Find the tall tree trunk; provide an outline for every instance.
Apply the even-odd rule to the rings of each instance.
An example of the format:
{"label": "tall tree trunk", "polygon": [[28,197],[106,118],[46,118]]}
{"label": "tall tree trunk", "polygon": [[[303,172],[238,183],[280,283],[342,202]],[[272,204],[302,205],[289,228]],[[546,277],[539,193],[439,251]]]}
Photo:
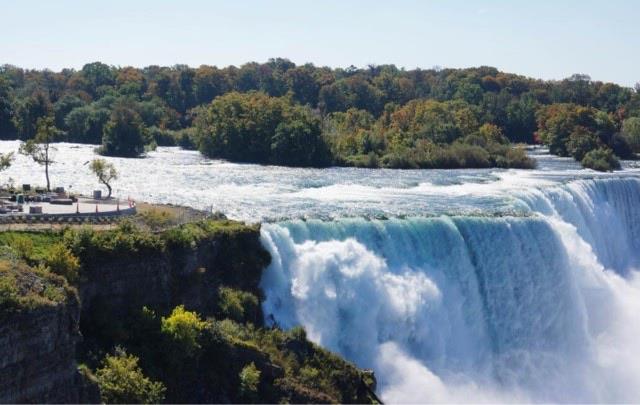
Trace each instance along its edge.
{"label": "tall tree trunk", "polygon": [[48,162],[49,161],[45,162],[45,171],[47,187],[47,191],[50,192],[50,183],[48,169]]}
{"label": "tall tree trunk", "polygon": [[48,170],[49,162],[49,153],[48,155],[49,150],[49,146],[48,139],[45,148],[45,171],[47,186],[47,191],[50,192],[50,183]]}
{"label": "tall tree trunk", "polygon": [[112,188],[109,184],[105,182],[106,187],[108,188],[108,192],[107,199],[111,198],[112,192]]}

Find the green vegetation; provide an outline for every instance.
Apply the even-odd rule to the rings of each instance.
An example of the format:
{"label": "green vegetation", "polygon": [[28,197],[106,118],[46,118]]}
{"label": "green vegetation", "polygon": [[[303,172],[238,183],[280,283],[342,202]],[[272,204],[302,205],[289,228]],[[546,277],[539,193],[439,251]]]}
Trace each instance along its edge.
{"label": "green vegetation", "polygon": [[279,164],[294,166],[323,166],[329,163],[328,152],[321,137],[320,120],[309,107],[295,106],[290,98],[280,97],[270,97],[263,93],[252,92],[245,94],[234,92],[215,99],[208,108],[198,114],[197,124],[199,133],[198,144],[200,151],[207,156],[239,161]]}
{"label": "green vegetation", "polygon": [[624,158],[633,158],[633,151],[629,140],[634,138],[628,134],[633,132],[633,119],[628,125],[627,134],[618,132],[619,123],[614,116],[591,107],[586,107],[570,103],[564,104],[553,104],[538,111],[539,138],[549,146],[551,152],[563,156],[571,156],[582,162],[583,166],[597,170],[606,171],[620,168],[617,156]]}
{"label": "green vegetation", "polygon": [[610,149],[601,148],[597,148],[591,150],[585,154],[583,160],[582,158],[582,163],[584,167],[593,169],[599,171],[610,171],[620,169],[620,164],[617,158]]}
{"label": "green vegetation", "polygon": [[46,258],[50,253],[51,248],[57,243],[61,241],[62,237],[59,233],[51,232],[38,232],[16,231],[5,231],[0,233],[0,246],[6,246],[11,248],[17,253],[19,257],[33,264],[38,263]]}
{"label": "green vegetation", "polygon": [[51,273],[46,267],[42,266],[31,267],[24,263],[8,257],[6,250],[0,262],[0,320],[9,313],[53,306],[63,303],[68,300],[77,300],[75,290],[70,287],[64,278]]}
{"label": "green vegetation", "polygon": [[204,221],[191,222],[168,230],[163,234],[167,243],[179,246],[192,246],[204,238],[228,236],[240,233],[252,233],[258,231],[260,225],[247,225],[240,222],[228,220],[202,220]]}
{"label": "green vegetation", "polygon": [[70,229],[64,233],[64,242],[73,254],[80,259],[83,265],[97,263],[103,260],[108,260],[117,257],[143,257],[147,254],[157,254],[162,251],[164,244],[163,240],[158,236],[140,229],[125,219],[119,224],[118,228],[112,231],[96,231],[89,227],[83,228],[78,230]]}
{"label": "green vegetation", "polygon": [[[337,356],[309,342],[302,327],[287,331],[264,327],[260,305],[261,293],[258,287],[262,269],[269,263],[269,256],[259,243],[259,228],[231,221],[209,219],[186,224],[157,233],[144,230],[127,221],[114,230],[97,231],[90,228],[72,229],[57,233],[0,232],[2,255],[0,262],[0,315],[5,316],[13,312],[60,304],[71,299],[77,300],[74,284],[82,291],[97,287],[122,294],[129,288],[132,294],[119,297],[108,296],[104,302],[94,297],[82,313],[80,324],[83,339],[78,349],[78,361],[82,363],[81,373],[98,384],[104,403],[141,403],[252,402],[281,403],[285,402],[368,403],[377,401],[373,392],[375,384],[372,374],[364,372]],[[165,303],[152,300],[156,305],[137,304],[136,297],[163,296],[163,291],[140,290],[127,284],[132,281],[131,266],[170,266],[154,277],[168,277],[171,299]],[[121,285],[116,281],[121,270],[127,282]],[[195,301],[191,295],[203,290],[203,296]],[[184,274],[188,262],[192,273]],[[153,280],[144,280],[152,288]],[[184,302],[173,302],[180,296]]]}
{"label": "green vegetation", "polygon": [[[0,135],[6,139],[34,139],[40,119],[51,116],[60,140],[100,144],[104,154],[132,157],[141,155],[148,144],[199,148],[205,155],[239,161],[297,166],[323,166],[332,164],[374,167],[532,167],[521,150],[512,151],[511,144],[544,141],[556,153],[568,155],[565,143],[574,129],[565,134],[560,121],[572,127],[573,113],[559,113],[556,124],[546,123],[547,109],[562,111],[569,104],[604,114],[613,124],[599,146],[609,148],[622,159],[626,143],[638,152],[638,119],[640,115],[640,94],[637,90],[591,80],[587,75],[577,74],[561,81],[543,81],[498,71],[494,68],[406,70],[390,65],[330,69],[309,64],[298,66],[288,60],[277,58],[261,64],[250,62],[239,67],[187,66],[133,68],[109,66],[99,62],[87,64],[80,70],[66,69],[60,72],[25,70],[9,65],[0,66]],[[499,138],[480,139],[479,129],[485,124],[494,125],[504,136]],[[589,144],[578,140],[580,132],[575,132],[574,143]]]}
{"label": "green vegetation", "polygon": [[37,130],[34,138],[22,143],[19,150],[20,153],[31,157],[35,163],[45,166],[45,172],[47,188],[47,191],[50,191],[49,167],[53,162],[51,154],[52,149],[51,143],[55,141],[55,137],[58,132],[54,125],[54,121],[52,117],[43,117],[38,119],[37,124]]}
{"label": "green vegetation", "polygon": [[[206,402],[241,402],[275,403],[279,402],[370,403],[376,401],[371,393],[374,383],[369,374],[364,373],[335,355],[309,342],[301,328],[286,332],[276,329],[266,329],[225,319],[211,319],[204,321],[194,312],[178,306],[168,318],[157,316],[154,312],[144,308],[127,323],[128,337],[118,343],[127,347],[127,351],[139,357],[142,368],[151,379],[162,382],[167,387],[166,398],[168,402]],[[168,330],[167,321],[177,315],[180,320],[177,334]]]}
{"label": "green vegetation", "polygon": [[258,398],[258,385],[260,381],[261,373],[256,367],[253,362],[246,366],[242,369],[239,375],[240,381],[240,397],[248,403],[254,403]]}
{"label": "green vegetation", "polygon": [[332,113],[325,121],[325,135],[333,154],[340,164],[367,167],[416,168],[508,167],[527,168],[533,167],[534,163],[522,149],[512,147],[500,128],[493,124],[485,123],[481,125],[481,114],[478,108],[463,101],[441,102],[430,100],[414,100],[402,107],[390,106],[377,121],[368,111],[351,109],[345,112]]}
{"label": "green vegetation", "polygon": [[163,402],[166,389],[161,382],[154,382],[144,375],[138,364],[139,359],[132,355],[128,355],[122,348],[117,348],[114,355],[107,355],[103,362],[103,367],[97,370],[96,375],[97,381],[100,388],[101,397],[104,402],[108,404],[151,404]]}
{"label": "green vegetation", "polygon": [[142,154],[145,150],[145,142],[147,139],[146,129],[142,120],[137,111],[125,105],[117,105],[111,113],[111,117],[104,127],[102,139],[102,145],[99,149],[100,154],[112,156],[136,157]]}
{"label": "green vegetation", "polygon": [[220,312],[221,318],[227,318],[239,322],[256,322],[260,317],[260,310],[258,297],[253,294],[248,292],[227,287],[220,287],[218,291]]}
{"label": "green vegetation", "polygon": [[80,262],[78,258],[72,254],[72,253],[63,243],[56,243],[51,247],[47,256],[44,261],[44,263],[50,271],[63,277],[71,283],[75,283],[78,279],[78,273],[80,266]]}
{"label": "green vegetation", "polygon": [[107,198],[111,198],[112,190],[111,182],[117,179],[118,175],[117,171],[112,163],[108,162],[103,159],[93,159],[90,164],[90,170],[95,174],[98,179],[98,181],[106,186],[108,190]]}
{"label": "green vegetation", "polygon": [[181,352],[187,355],[191,354],[200,348],[198,342],[198,338],[202,332],[209,324],[201,319],[196,313],[185,310],[184,306],[181,305],[173,309],[169,317],[162,318],[161,327],[162,333],[168,336],[180,346]]}
{"label": "green vegetation", "polygon": [[624,120],[622,127],[622,133],[628,141],[634,152],[640,152],[640,117],[631,117]]}

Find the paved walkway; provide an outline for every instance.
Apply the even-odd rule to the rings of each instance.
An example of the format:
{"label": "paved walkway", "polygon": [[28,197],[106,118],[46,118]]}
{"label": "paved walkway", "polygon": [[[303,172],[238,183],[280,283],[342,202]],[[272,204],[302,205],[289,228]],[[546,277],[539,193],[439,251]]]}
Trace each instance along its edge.
{"label": "paved walkway", "polygon": [[70,205],[55,204],[51,204],[47,202],[35,202],[25,203],[23,207],[23,213],[29,213],[29,206],[41,206],[43,214],[57,215],[64,214],[75,214],[79,212],[81,214],[95,214],[97,207],[97,212],[104,214],[111,213],[116,214],[118,211],[118,206],[121,211],[129,208],[129,203],[126,201],[120,201],[119,206],[117,200],[96,200],[80,197],[77,202]]}

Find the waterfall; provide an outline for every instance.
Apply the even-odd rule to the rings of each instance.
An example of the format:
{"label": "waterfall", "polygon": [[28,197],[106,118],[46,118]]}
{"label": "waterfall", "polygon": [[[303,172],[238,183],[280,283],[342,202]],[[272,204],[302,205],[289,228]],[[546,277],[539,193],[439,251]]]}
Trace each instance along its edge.
{"label": "waterfall", "polygon": [[518,217],[475,217],[465,216],[371,220],[356,218],[326,222],[315,220],[281,222],[262,226],[262,241],[274,259],[261,280],[266,297],[262,308],[284,329],[303,324],[311,340],[341,354],[360,366],[375,369],[382,399],[389,402],[479,402],[550,401],[593,402],[639,401],[640,397],[640,365],[633,364],[640,354],[640,278],[634,270],[638,262],[640,215],[634,205],[640,196],[640,182],[634,179],[581,180],[549,189],[534,189],[514,195],[514,205],[528,208],[533,215]]}

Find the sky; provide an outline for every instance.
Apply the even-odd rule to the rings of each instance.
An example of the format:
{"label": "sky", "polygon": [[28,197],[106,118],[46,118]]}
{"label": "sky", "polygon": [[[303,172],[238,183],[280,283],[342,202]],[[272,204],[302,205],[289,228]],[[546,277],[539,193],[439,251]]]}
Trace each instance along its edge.
{"label": "sky", "polygon": [[339,0],[237,0],[231,1],[169,0],[0,0],[0,63],[39,69],[81,68],[85,63],[98,61],[117,66],[134,66],[186,64],[192,66],[206,64],[219,66],[238,65],[251,61],[264,62],[273,57],[285,57],[298,64],[310,62],[320,66],[342,67],[392,63],[407,69],[441,67],[455,68],[486,65],[505,71],[542,79],[561,79],[576,73],[588,74],[595,80],[610,81],[629,87],[640,81],[640,1],[544,0],[529,1],[389,0],[383,1]]}

